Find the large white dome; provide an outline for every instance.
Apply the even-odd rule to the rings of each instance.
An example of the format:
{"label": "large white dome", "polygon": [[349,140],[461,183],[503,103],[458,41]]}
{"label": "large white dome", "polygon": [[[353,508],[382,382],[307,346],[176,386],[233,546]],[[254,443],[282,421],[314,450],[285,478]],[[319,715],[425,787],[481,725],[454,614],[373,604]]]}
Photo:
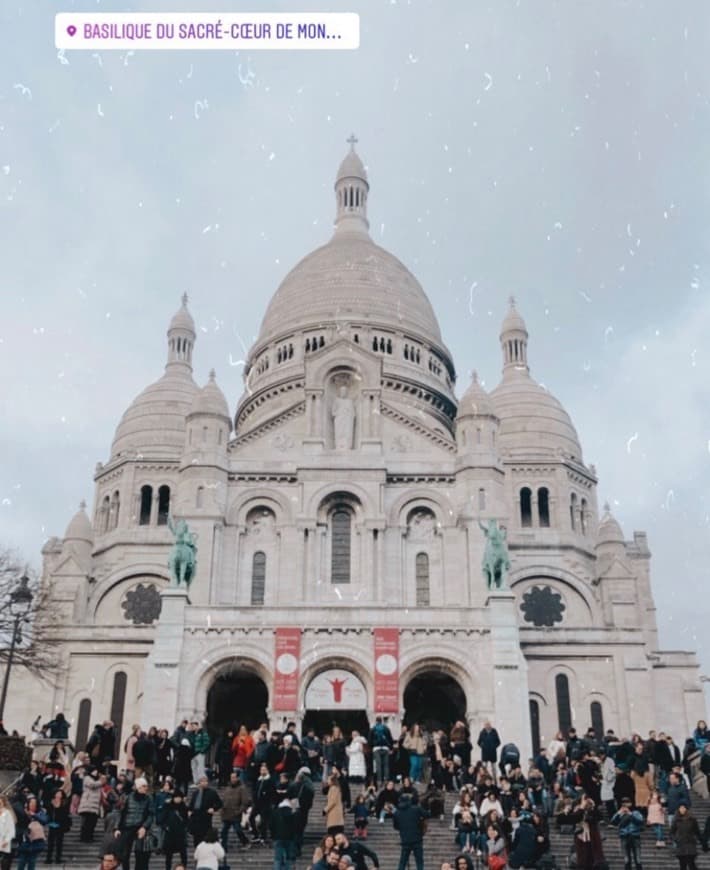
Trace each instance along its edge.
{"label": "large white dome", "polygon": [[302,259],[285,277],[270,302],[263,320],[258,341],[260,345],[288,332],[326,323],[341,322],[356,322],[410,331],[438,346],[442,343],[440,329],[432,307],[419,282],[397,258],[373,242],[367,233],[336,232],[331,240]]}

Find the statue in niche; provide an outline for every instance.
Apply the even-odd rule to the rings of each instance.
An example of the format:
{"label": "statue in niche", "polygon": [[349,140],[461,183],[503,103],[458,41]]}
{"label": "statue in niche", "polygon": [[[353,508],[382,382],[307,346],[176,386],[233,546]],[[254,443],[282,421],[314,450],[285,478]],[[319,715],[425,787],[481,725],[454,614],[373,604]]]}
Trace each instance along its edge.
{"label": "statue in niche", "polygon": [[334,444],[336,450],[349,450],[353,448],[353,439],[355,416],[355,404],[348,394],[348,389],[344,384],[338,388],[338,393],[332,404],[331,413],[334,425]]}
{"label": "statue in niche", "polygon": [[248,521],[248,533],[255,535],[264,535],[273,532],[275,523],[274,515],[268,510],[262,511],[251,514]]}
{"label": "statue in niche", "polygon": [[413,514],[409,522],[410,536],[415,539],[431,539],[435,531],[435,518],[431,513],[425,510],[420,510]]}
{"label": "statue in niche", "polygon": [[189,589],[196,571],[196,558],[197,550],[195,536],[189,529],[187,522],[182,518],[174,522],[172,516],[168,515],[168,527],[175,537],[175,541],[170,552],[168,564],[171,577],[171,586],[179,588],[182,584]]}

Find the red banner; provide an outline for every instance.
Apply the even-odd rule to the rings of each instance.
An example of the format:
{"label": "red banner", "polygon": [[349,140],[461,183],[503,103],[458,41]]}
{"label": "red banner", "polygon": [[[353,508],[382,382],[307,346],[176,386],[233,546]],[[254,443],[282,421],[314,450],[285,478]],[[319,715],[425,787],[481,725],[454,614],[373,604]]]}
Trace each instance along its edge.
{"label": "red banner", "polygon": [[399,687],[399,630],[394,628],[374,628],[375,689],[374,713],[398,713],[400,708]]}
{"label": "red banner", "polygon": [[272,702],[273,709],[281,711],[296,711],[298,706],[299,672],[301,634],[300,628],[276,628],[275,633],[275,647],[274,696]]}

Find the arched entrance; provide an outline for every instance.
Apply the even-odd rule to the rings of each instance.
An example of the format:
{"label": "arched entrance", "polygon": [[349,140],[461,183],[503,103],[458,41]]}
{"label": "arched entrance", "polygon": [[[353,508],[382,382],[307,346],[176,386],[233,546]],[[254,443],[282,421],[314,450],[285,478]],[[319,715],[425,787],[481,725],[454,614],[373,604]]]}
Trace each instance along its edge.
{"label": "arched entrance", "polygon": [[207,728],[214,735],[222,735],[226,730],[244,725],[251,731],[267,720],[268,690],[262,679],[248,669],[238,668],[219,674],[210,688],[207,699]]}
{"label": "arched entrance", "polygon": [[305,692],[305,703],[306,711],[302,726],[303,734],[313,727],[318,737],[330,733],[336,724],[346,736],[356,729],[362,734],[368,735],[369,723],[366,712],[367,700],[367,692],[361,680],[351,671],[338,668],[333,668],[321,672],[312,679]]}
{"label": "arched entrance", "polygon": [[404,691],[404,705],[405,711],[404,724],[411,725],[416,722],[429,731],[442,728],[448,732],[454,723],[459,720],[464,721],[467,707],[465,694],[461,686],[454,678],[442,671],[426,671],[412,678]]}

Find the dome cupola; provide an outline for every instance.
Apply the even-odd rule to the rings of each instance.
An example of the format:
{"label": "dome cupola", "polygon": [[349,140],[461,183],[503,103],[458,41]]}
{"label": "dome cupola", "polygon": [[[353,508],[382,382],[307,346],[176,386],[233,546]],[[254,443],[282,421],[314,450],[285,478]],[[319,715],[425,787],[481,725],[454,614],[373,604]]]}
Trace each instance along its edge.
{"label": "dome cupola", "polygon": [[192,356],[196,335],[194,322],[187,308],[187,295],[183,295],[181,307],[172,319],[167,333],[168,343],[168,352],[165,372],[159,380],[145,388],[134,400],[125,412],[116,430],[111,450],[111,460],[123,457],[168,458],[178,459],[181,455],[185,439],[186,418],[198,389],[192,377]]}

